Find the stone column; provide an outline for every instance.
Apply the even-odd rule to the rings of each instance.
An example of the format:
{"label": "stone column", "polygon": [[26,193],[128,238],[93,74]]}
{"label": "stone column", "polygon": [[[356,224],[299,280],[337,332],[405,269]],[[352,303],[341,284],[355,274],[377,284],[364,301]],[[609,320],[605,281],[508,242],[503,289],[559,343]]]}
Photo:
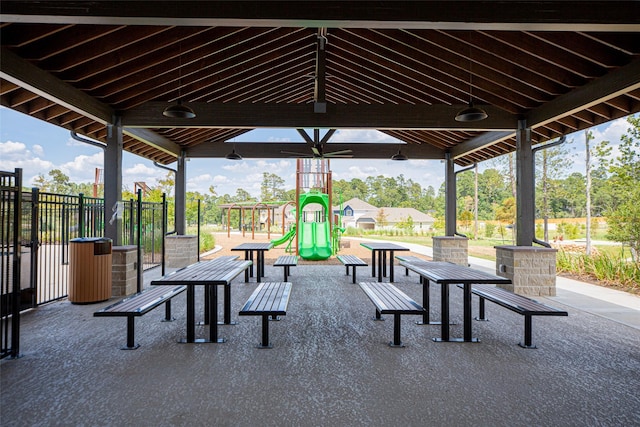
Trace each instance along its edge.
{"label": "stone column", "polygon": [[197,235],[170,235],[165,238],[166,257],[165,262],[166,268],[181,268],[190,265],[199,261],[198,246]]}
{"label": "stone column", "polygon": [[518,294],[530,296],[556,296],[556,249],[530,246],[496,246],[496,274],[511,280],[512,285],[499,285],[500,287]]}
{"label": "stone column", "polygon": [[442,261],[451,262],[459,265],[468,266],[468,238],[456,236],[436,236],[432,238],[433,240],[433,261]]}
{"label": "stone column", "polygon": [[134,245],[129,245],[125,246],[112,246],[112,296],[120,297],[135,294],[137,291],[137,269],[142,267],[137,265],[137,247]]}

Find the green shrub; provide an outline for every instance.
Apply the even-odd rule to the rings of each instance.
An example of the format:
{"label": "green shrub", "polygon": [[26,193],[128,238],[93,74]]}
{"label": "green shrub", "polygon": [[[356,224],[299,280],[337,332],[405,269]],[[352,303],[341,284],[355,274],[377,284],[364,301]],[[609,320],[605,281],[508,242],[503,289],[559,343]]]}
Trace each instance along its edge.
{"label": "green shrub", "polygon": [[604,253],[589,256],[585,254],[577,253],[570,253],[560,249],[558,252],[556,265],[558,272],[565,272],[578,275],[591,277],[604,282],[610,285],[617,285],[629,292],[636,293],[640,292],[640,264],[626,260],[624,251],[622,249],[619,254],[615,255]]}

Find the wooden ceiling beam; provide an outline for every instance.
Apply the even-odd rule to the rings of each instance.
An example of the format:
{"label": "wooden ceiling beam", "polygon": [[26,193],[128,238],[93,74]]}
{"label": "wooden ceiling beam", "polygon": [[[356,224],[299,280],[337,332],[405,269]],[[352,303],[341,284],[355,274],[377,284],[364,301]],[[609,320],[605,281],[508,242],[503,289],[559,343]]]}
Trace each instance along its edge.
{"label": "wooden ceiling beam", "polygon": [[78,90],[45,71],[24,60],[8,49],[2,48],[0,52],[0,77],[18,85],[36,94],[104,124],[111,122],[115,112],[109,106]]}
{"label": "wooden ceiling beam", "polygon": [[2,0],[3,20],[14,22],[92,24],[224,26],[279,26],[375,28],[417,28],[511,30],[562,31],[637,31],[637,26],[640,22],[640,5],[633,1],[591,1],[586,8],[583,1],[556,1],[534,2],[526,0],[503,2],[497,8],[494,1],[457,1],[454,8],[451,2],[434,1],[404,2],[319,1],[297,2],[265,1],[257,2],[217,1],[184,1],[164,2],[160,8],[156,2],[129,2],[125,8],[120,3],[106,0],[96,0],[79,6],[77,1],[49,1],[27,2],[20,0]]}
{"label": "wooden ceiling beam", "polygon": [[249,129],[261,127],[272,128],[336,128],[405,129],[476,130],[514,130],[517,124],[517,117],[490,106],[481,106],[489,113],[489,118],[479,122],[457,122],[454,118],[457,112],[466,106],[462,105],[345,105],[328,104],[326,114],[314,114],[312,105],[302,104],[208,103],[192,103],[188,105],[198,114],[194,119],[176,119],[164,117],[162,113],[167,104],[162,102],[150,102],[133,109],[122,112],[122,122],[125,127],[168,128],[232,128]]}
{"label": "wooden ceiling beam", "polygon": [[546,103],[540,107],[529,112],[526,116],[527,126],[534,128],[573,114],[584,109],[640,88],[640,60],[636,60],[625,66],[613,71],[606,75],[555,99]]}
{"label": "wooden ceiling beam", "polygon": [[[195,146],[186,148],[186,157],[191,158],[223,158],[234,148],[244,158],[287,158],[288,154],[283,154],[282,151],[306,153],[312,153],[307,143],[240,142],[234,144],[217,142],[199,144]],[[349,143],[329,143],[325,145],[324,152],[347,150],[352,150],[354,159],[389,159],[398,151],[398,144],[376,143],[363,143],[359,142]],[[402,145],[402,152],[412,159],[445,159],[445,151],[428,145]]]}

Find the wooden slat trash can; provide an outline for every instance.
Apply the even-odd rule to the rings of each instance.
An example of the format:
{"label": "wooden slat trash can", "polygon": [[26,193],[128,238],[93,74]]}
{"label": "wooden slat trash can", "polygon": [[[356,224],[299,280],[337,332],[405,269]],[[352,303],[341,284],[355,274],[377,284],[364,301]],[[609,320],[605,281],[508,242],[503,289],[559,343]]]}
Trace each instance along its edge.
{"label": "wooden slat trash can", "polygon": [[100,302],[111,298],[112,292],[112,239],[96,237],[70,239],[69,252],[69,284],[68,297],[70,302],[77,304],[84,304]]}

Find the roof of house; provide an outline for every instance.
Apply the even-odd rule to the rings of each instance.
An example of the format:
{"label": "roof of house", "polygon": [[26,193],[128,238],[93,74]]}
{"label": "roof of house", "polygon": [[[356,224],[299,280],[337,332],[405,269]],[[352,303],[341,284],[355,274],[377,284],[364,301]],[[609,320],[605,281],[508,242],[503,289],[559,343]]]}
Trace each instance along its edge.
{"label": "roof of house", "polygon": [[[396,223],[402,221],[406,219],[410,216],[415,223],[434,222],[435,219],[430,215],[421,212],[414,208],[406,208],[384,207],[385,208],[380,208],[384,213],[387,222],[392,223]],[[379,217],[379,213],[376,213],[375,217]]]}
{"label": "roof of house", "polygon": [[[349,200],[342,203],[343,208],[350,207],[354,210],[363,211],[377,211],[378,207],[372,205],[358,198],[353,198]],[[338,210],[341,208],[335,205],[334,210]]]}

